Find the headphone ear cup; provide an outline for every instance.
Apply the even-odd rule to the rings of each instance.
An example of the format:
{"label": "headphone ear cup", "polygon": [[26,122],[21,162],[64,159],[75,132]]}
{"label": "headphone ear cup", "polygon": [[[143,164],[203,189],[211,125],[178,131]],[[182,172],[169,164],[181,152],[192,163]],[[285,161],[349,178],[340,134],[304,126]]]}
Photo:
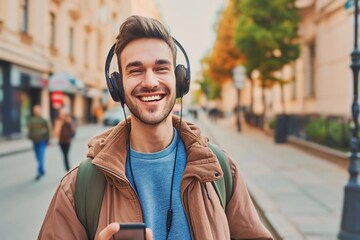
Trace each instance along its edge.
{"label": "headphone ear cup", "polygon": [[119,72],[113,72],[107,80],[107,84],[110,94],[112,98],[115,102],[121,102],[121,104],[125,104],[125,100],[121,76]]}
{"label": "headphone ear cup", "polygon": [[184,96],[184,95],[188,93],[190,84],[190,79],[187,79],[187,69],[183,66],[185,65],[178,64],[175,69],[176,85],[176,98],[180,98]]}

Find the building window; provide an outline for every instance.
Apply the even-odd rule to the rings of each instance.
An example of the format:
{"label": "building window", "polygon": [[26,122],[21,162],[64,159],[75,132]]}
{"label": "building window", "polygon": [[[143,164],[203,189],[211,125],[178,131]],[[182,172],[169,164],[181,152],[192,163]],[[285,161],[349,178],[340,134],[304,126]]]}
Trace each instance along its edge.
{"label": "building window", "polygon": [[99,32],[97,36],[98,37],[97,48],[97,56],[99,56],[95,59],[97,59],[97,66],[100,68],[98,69],[102,69],[103,65],[103,63],[100,58],[101,55],[102,57],[103,47],[102,48],[103,44],[102,36]]}
{"label": "building window", "polygon": [[307,96],[309,97],[314,97],[315,95],[315,72],[316,54],[316,48],[314,43],[313,43],[308,46],[309,50],[309,72],[308,77]]}
{"label": "building window", "polygon": [[70,58],[73,58],[74,56],[74,30],[71,26],[70,28],[69,31],[69,54]]}
{"label": "building window", "polygon": [[27,33],[28,31],[28,23],[29,5],[28,0],[22,0],[21,3],[21,32]]}
{"label": "building window", "polygon": [[50,47],[54,48],[55,46],[56,29],[56,18],[54,13],[50,13]]}

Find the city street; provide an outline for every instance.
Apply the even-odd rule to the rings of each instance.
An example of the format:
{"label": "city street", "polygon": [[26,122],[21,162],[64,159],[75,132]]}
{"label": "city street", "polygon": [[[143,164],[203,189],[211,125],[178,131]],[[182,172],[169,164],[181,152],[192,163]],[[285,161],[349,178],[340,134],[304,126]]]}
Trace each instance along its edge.
{"label": "city street", "polygon": [[[134,107],[140,115],[145,111],[158,112],[161,107],[168,107],[169,96],[176,95],[176,103],[171,113],[179,116],[182,109],[183,119],[199,127],[202,135],[230,156],[244,182],[261,220],[277,240],[360,240],[360,148],[359,89],[360,57],[359,22],[360,0],[323,1],[306,0],[239,1],[233,0],[172,1],[160,0],[118,1],[76,1],[66,0],[40,1],[0,0],[0,239],[36,239],[52,197],[65,173],[85,159],[89,140],[125,118],[124,104]],[[150,129],[151,135],[143,134],[143,123],[137,125],[133,123],[131,139],[140,150],[149,151],[155,150],[149,141],[158,147],[167,145],[169,135],[157,134],[164,130],[167,134],[171,124],[162,129]],[[37,153],[41,152],[50,135],[50,143],[45,150],[45,175],[36,181],[38,167],[32,141],[42,142],[36,145]],[[242,222],[250,222],[237,210],[249,207],[242,201],[238,208],[226,208],[227,212],[240,217]],[[209,213],[206,219],[218,222],[217,226],[234,226],[234,221],[218,220]],[[122,215],[135,218],[135,208],[133,213],[117,212],[114,219],[124,219]],[[66,152],[71,139],[69,162],[64,163],[62,150]],[[50,231],[57,229],[62,233],[59,223],[45,227]],[[207,238],[208,226],[204,226],[199,238]],[[156,174],[167,187],[166,174]],[[248,239],[245,227],[237,226]],[[235,231],[231,228],[232,237],[237,238]],[[187,149],[190,160],[193,153]],[[182,133],[190,138],[192,133]],[[210,232],[216,232],[220,228],[216,227]]]}
{"label": "city street", "polygon": [[[42,222],[51,199],[61,178],[66,174],[60,149],[58,145],[54,144],[48,147],[46,151],[46,161],[45,165],[46,175],[37,182],[34,181],[37,166],[33,151],[26,151],[6,156],[0,157],[0,213],[1,211],[0,225],[1,239],[36,239]],[[78,131],[77,135],[70,149],[70,160],[73,167],[84,158],[87,150],[87,145],[88,137],[101,131],[106,128],[95,125],[82,128],[82,132]]]}
{"label": "city street", "polygon": [[[273,139],[261,131],[249,128],[244,123],[242,133],[237,132],[233,119],[220,119],[216,122],[210,121],[203,112],[199,112],[199,118],[195,123],[201,127],[202,131],[210,140],[225,149],[235,160],[261,215],[265,216],[264,223],[271,229],[275,230],[274,239],[325,240],[335,240],[340,227],[341,214],[343,195],[343,188],[349,178],[346,169],[300,150],[288,144],[274,144]],[[0,222],[0,230],[4,239],[35,239],[54,191],[65,172],[60,150],[57,145],[51,145],[46,152],[46,176],[38,182],[34,181],[36,165],[33,152],[29,150],[27,140],[18,140],[18,145],[23,144],[25,151],[0,157],[0,199],[1,203],[0,208],[2,215]],[[71,161],[73,166],[83,159],[86,152],[88,138],[106,129],[98,125],[85,125],[79,129],[70,151]],[[4,148],[7,144],[1,144],[0,151],[5,152]],[[22,146],[17,146],[20,151]]]}

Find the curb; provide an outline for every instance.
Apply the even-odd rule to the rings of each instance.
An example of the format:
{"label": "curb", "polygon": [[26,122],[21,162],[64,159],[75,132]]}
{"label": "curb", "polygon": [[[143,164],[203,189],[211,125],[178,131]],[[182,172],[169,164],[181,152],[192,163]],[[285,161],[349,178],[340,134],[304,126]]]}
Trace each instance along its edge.
{"label": "curb", "polygon": [[344,168],[347,168],[349,163],[348,164],[349,154],[328,147],[315,143],[311,142],[292,136],[288,136],[287,141],[289,144],[313,155],[320,157],[320,158],[338,165]]}

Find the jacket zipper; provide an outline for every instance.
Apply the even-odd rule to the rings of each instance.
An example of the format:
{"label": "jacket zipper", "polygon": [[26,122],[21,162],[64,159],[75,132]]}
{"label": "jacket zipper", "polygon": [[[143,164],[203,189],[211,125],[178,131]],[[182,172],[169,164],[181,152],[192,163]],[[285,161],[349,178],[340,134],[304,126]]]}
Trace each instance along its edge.
{"label": "jacket zipper", "polygon": [[135,194],[136,198],[137,198],[137,202],[140,207],[141,217],[142,218],[141,221],[144,222],[144,216],[141,204],[139,197],[137,193],[130,183],[127,179],[119,175],[115,172],[109,169],[97,164],[93,164],[100,168],[107,172],[108,172],[115,177],[118,178],[123,181],[127,183]]}

